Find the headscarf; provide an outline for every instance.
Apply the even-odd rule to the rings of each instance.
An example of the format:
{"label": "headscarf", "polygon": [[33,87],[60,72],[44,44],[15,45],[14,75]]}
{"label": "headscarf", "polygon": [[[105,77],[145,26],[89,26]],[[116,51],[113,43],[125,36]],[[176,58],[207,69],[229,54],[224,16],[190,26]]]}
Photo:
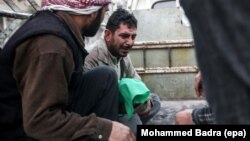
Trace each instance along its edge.
{"label": "headscarf", "polygon": [[110,0],[42,0],[41,5],[43,10],[56,10],[72,12],[73,13],[83,15],[87,15],[97,11],[103,7],[103,6],[108,4],[112,1]]}

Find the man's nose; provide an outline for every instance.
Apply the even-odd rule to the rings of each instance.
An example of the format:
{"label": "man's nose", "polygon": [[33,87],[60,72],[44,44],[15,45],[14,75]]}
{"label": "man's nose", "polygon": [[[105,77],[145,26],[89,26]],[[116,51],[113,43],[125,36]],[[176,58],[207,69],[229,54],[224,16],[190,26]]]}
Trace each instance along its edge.
{"label": "man's nose", "polygon": [[130,45],[130,46],[134,44],[134,41],[131,37],[126,40],[126,45]]}

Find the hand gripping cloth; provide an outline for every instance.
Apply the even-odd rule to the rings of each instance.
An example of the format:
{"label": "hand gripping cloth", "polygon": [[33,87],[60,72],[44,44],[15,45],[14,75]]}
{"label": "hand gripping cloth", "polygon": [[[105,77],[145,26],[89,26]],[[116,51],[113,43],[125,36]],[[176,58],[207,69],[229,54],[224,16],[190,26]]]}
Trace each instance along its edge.
{"label": "hand gripping cloth", "polygon": [[129,78],[122,78],[119,82],[119,84],[120,98],[119,98],[121,103],[125,105],[124,106],[129,118],[131,118],[132,115],[134,111],[134,105],[140,104],[146,102],[150,94],[150,92],[146,85],[140,80],[139,79]]}

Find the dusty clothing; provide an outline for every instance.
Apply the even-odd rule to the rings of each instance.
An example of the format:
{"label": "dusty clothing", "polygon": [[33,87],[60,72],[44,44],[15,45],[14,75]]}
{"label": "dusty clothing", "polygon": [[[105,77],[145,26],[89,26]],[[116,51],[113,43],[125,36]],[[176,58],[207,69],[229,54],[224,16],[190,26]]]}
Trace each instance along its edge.
{"label": "dusty clothing", "polygon": [[[48,141],[51,140],[66,141],[78,139],[83,141],[86,137],[86,135],[102,135],[102,140],[107,140],[110,134],[112,126],[111,122],[112,121],[97,117],[94,113],[88,116],[82,117],[78,114],[66,111],[68,108],[69,100],[68,100],[70,91],[69,89],[76,62],[75,61],[71,48],[67,42],[59,36],[52,34],[44,34],[32,37],[23,42],[16,48],[14,61],[13,64],[13,75],[17,83],[17,86],[21,96],[12,97],[12,99],[16,99],[21,102],[20,98],[22,98],[22,107],[21,106],[15,111],[19,111],[16,116],[21,118],[23,113],[23,126],[27,134],[35,138]],[[65,25],[71,30],[78,45],[83,49],[84,45],[83,39],[78,29],[68,14],[63,12],[58,12],[56,17],[60,17],[60,22]],[[17,119],[12,122],[18,122],[22,124],[22,119]],[[35,24],[39,26],[39,23]],[[31,18],[37,17],[35,16]]]}
{"label": "dusty clothing", "polygon": [[129,77],[130,78],[136,78],[140,79],[140,77],[135,70],[129,56],[118,59],[115,57],[111,55],[106,46],[104,39],[100,39],[95,43],[94,48],[90,51],[89,55],[85,58],[85,62],[83,68],[84,72],[88,71],[98,66],[109,66],[115,69],[119,78]]}

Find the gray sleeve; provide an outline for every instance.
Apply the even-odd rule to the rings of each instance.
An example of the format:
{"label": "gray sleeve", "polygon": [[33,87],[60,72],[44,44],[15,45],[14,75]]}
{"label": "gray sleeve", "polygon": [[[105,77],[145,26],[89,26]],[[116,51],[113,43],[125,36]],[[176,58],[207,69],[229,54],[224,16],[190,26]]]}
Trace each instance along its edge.
{"label": "gray sleeve", "polygon": [[197,108],[193,109],[192,116],[192,117],[194,124],[198,125],[205,124],[214,124],[215,120],[214,122],[214,115],[211,108],[208,106],[203,106],[205,107]]}

